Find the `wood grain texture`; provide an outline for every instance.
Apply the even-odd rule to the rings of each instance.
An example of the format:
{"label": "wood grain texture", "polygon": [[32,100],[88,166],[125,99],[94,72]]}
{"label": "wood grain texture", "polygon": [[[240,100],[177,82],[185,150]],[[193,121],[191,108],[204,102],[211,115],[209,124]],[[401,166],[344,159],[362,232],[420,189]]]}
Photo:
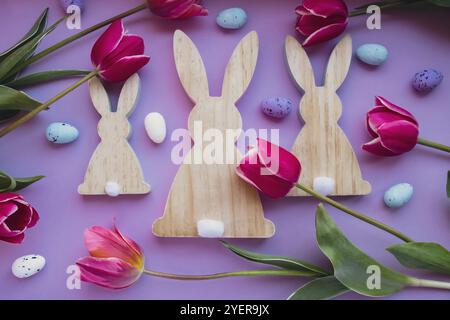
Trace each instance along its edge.
{"label": "wood grain texture", "polygon": [[[244,37],[235,49],[226,68],[222,89],[222,95],[218,97],[210,97],[208,89],[208,82],[203,62],[196,47],[188,36],[179,30],[174,33],[174,53],[176,67],[183,87],[195,105],[189,116],[188,127],[195,144],[186,156],[175,177],[169,193],[163,217],[153,223],[153,234],[163,237],[198,237],[197,222],[203,219],[221,220],[225,225],[223,237],[248,238],[262,238],[271,237],[275,231],[273,223],[265,218],[258,191],[238,177],[235,172],[236,163],[242,158],[234,144],[241,131],[242,125],[241,116],[235,104],[247,88],[253,75],[258,55],[258,38],[256,32],[251,32]],[[221,142],[218,149],[222,148],[225,159],[232,160],[220,163],[194,160],[193,155],[204,155],[210,143],[204,137],[195,137],[194,126],[201,126],[205,134],[209,128],[218,131],[226,138],[226,130],[233,130],[236,134]]]}
{"label": "wood grain texture", "polygon": [[150,192],[150,187],[144,180],[140,163],[136,155],[128,142],[131,131],[131,127],[127,119],[134,109],[139,94],[140,84],[140,80],[138,75],[134,74],[125,83],[120,95],[116,112],[111,111],[111,107],[107,93],[101,82],[98,78],[94,78],[89,81],[89,86],[91,98],[96,109],[101,116],[98,126],[98,132],[101,139],[89,162],[84,181],[78,188],[78,192],[83,195],[102,195],[106,194],[105,187],[108,182],[117,183],[120,187],[120,194],[144,194]]}
{"label": "wood grain texture", "polygon": [[[342,109],[342,105],[336,91],[344,81],[350,66],[352,54],[352,47],[351,38],[347,35],[336,46],[330,56],[323,86],[317,86],[314,77],[314,73],[309,59],[304,49],[293,37],[287,36],[285,46],[287,61],[293,78],[304,92],[300,105],[300,113],[305,122],[304,126],[296,139],[292,148],[292,152],[300,161],[302,165],[302,170],[299,182],[311,188],[315,177],[328,177],[335,180],[335,191],[329,195],[364,195],[370,193],[371,187],[367,181],[363,180],[358,161],[352,147],[345,134],[338,124]],[[288,196],[309,196],[303,190],[293,189]]]}

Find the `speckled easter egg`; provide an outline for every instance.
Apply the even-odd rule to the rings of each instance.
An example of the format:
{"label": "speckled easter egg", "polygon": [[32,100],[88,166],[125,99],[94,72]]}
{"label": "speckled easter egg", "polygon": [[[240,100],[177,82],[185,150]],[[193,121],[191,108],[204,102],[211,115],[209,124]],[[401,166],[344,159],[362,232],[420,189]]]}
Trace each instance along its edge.
{"label": "speckled easter egg", "polygon": [[224,10],[219,13],[216,19],[216,23],[221,27],[225,29],[239,29],[243,27],[246,23],[247,21],[247,15],[245,11],[241,8],[229,8]]}
{"label": "speckled easter egg", "polygon": [[11,268],[13,275],[18,278],[27,278],[33,276],[39,272],[45,267],[46,261],[44,257],[39,255],[32,254],[26,255],[19,258],[14,261]]}
{"label": "speckled easter egg", "polygon": [[407,203],[411,198],[413,194],[413,188],[410,184],[406,183],[400,183],[390,187],[384,194],[384,201],[387,206],[391,208],[397,208],[401,207]]}
{"label": "speckled easter egg", "polygon": [[79,7],[82,13],[84,11],[85,5],[85,1],[83,0],[60,0],[60,3],[65,12],[66,12],[68,7],[72,5],[75,5]]}
{"label": "speckled easter egg", "polygon": [[278,118],[283,118],[287,116],[290,112],[292,108],[292,102],[290,99],[281,97],[271,97],[263,100],[261,104],[261,108],[263,113],[271,117]]}
{"label": "speckled easter egg", "polygon": [[62,122],[55,122],[50,124],[47,128],[46,132],[46,136],[47,140],[53,143],[58,144],[65,144],[70,143],[76,140],[79,136],[79,132],[77,128],[68,123]]}
{"label": "speckled easter egg", "polygon": [[436,87],[442,82],[443,78],[443,74],[440,72],[434,69],[425,69],[421,71],[416,73],[413,79],[412,84],[413,88],[418,91],[421,92],[429,92]]}
{"label": "speckled easter egg", "polygon": [[380,65],[385,62],[388,56],[388,52],[387,48],[382,45],[374,43],[367,43],[369,44],[364,44],[359,47],[356,52],[357,57],[362,61],[367,64],[376,66]]}

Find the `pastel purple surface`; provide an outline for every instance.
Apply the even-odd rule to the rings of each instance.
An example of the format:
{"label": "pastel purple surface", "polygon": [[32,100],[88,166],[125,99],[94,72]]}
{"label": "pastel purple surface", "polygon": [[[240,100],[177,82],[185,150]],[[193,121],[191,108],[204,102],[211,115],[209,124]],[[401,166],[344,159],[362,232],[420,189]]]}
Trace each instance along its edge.
{"label": "pastel purple surface", "polygon": [[[98,116],[90,102],[87,85],[70,94],[28,123],[0,140],[0,168],[15,176],[43,174],[46,178],[20,193],[39,211],[41,219],[36,227],[28,231],[23,245],[0,244],[0,299],[285,299],[306,280],[290,278],[238,278],[196,282],[186,282],[145,277],[127,290],[113,291],[83,283],[80,290],[67,290],[65,269],[87,253],[83,240],[83,229],[96,225],[111,227],[115,216],[122,232],[140,244],[146,256],[146,266],[155,270],[174,273],[201,274],[257,268],[261,266],[246,262],[230,253],[215,239],[159,239],[151,234],[151,223],[162,214],[169,189],[178,167],[170,161],[171,148],[176,144],[168,139],[161,145],[153,144],[146,135],[143,118],[150,112],[160,112],[166,119],[169,133],[176,128],[185,128],[192,105],[179,82],[173,61],[172,34],[179,27],[193,39],[204,59],[212,95],[219,94],[225,66],[236,44],[248,31],[257,30],[260,40],[260,56],[253,81],[238,105],[245,128],[280,128],[280,144],[290,149],[302,125],[297,115],[300,95],[290,77],[285,63],[283,46],[286,35],[294,35],[296,0],[206,1],[210,16],[174,21],[160,19],[145,11],[124,20],[127,30],[145,37],[146,51],[153,59],[140,73],[142,85],[140,102],[130,119],[134,130],[130,142],[141,161],[146,179],[153,187],[148,196],[100,197],[81,197],[76,191],[83,178],[90,156],[98,143],[97,128]],[[449,144],[450,84],[445,78],[449,74],[450,30],[443,25],[450,12],[442,8],[382,13],[382,30],[367,30],[364,17],[350,18],[349,29],[355,48],[364,43],[379,42],[389,49],[390,57],[383,65],[375,69],[353,59],[349,74],[339,92],[343,105],[343,114],[339,122],[355,149],[365,179],[371,182],[374,191],[366,197],[342,198],[342,202],[404,232],[417,241],[434,241],[450,248],[450,204],[445,193],[446,172],[450,168],[448,155],[419,146],[409,154],[393,158],[379,158],[361,151],[360,146],[370,139],[364,125],[365,114],[373,105],[374,95],[380,95],[412,112],[420,122],[421,136]],[[314,211],[318,201],[306,198],[290,198],[279,200],[262,199],[266,216],[277,225],[276,236],[266,240],[236,240],[232,243],[254,251],[294,256],[329,268],[327,261],[316,246],[314,232]],[[385,233],[331,208],[329,212],[352,241],[371,255],[388,266],[418,277],[445,280],[432,274],[404,269],[384,248],[400,241]],[[5,49],[25,33],[45,6],[50,6],[50,22],[61,16],[59,0],[1,0],[0,26],[9,30],[1,35],[0,51]],[[90,68],[90,50],[98,32],[61,50],[31,67],[27,72],[55,69]],[[88,1],[82,20],[83,28],[140,4],[141,0],[111,0],[107,1]],[[17,257],[33,253],[42,255],[48,260],[44,271],[29,279],[16,279],[11,272],[11,264]],[[81,131],[78,140],[68,145],[53,145],[45,139],[45,130],[48,124],[57,121],[70,122]],[[444,73],[444,81],[427,96],[417,94],[411,86],[411,74],[425,68],[434,68]],[[293,111],[283,122],[275,121],[260,112],[260,101],[269,96],[289,97],[294,103]],[[383,202],[383,193],[390,185],[406,181],[414,186],[415,194],[408,204],[397,210],[388,209]],[[250,19],[243,29],[225,32],[215,24],[215,18],[222,9],[239,6],[246,10]],[[317,79],[321,79],[326,61],[336,40],[308,48]],[[429,289],[409,288],[388,299],[449,299],[449,292]],[[46,100],[73,82],[69,79],[26,90],[36,99]],[[62,25],[41,44],[43,48],[76,32]],[[112,86],[110,91],[116,100],[121,86]],[[340,297],[344,299],[360,299],[359,295],[351,293]],[[361,5],[361,1],[348,1],[349,8]]]}

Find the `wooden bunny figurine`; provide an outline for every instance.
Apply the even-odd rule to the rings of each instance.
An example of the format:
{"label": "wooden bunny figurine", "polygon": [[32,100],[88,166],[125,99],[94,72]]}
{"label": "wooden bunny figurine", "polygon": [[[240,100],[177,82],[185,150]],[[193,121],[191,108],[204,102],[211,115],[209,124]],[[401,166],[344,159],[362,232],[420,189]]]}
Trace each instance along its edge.
{"label": "wooden bunny figurine", "polygon": [[[328,194],[333,195],[364,195],[370,193],[371,187],[367,181],[363,180],[358,161],[350,143],[338,123],[342,110],[342,104],[336,92],[345,79],[350,66],[352,54],[352,45],[351,38],[347,35],[335,47],[329,59],[323,86],[316,86],[313,69],[305,51],[299,43],[291,36],[286,37],[285,49],[288,63],[292,76],[304,92],[300,105],[300,113],[305,123],[293,146],[292,151],[300,161],[302,165],[302,170],[299,182],[311,188],[315,187],[322,181],[327,181],[330,187]],[[294,187],[289,196],[304,196],[309,194]]]}
{"label": "wooden bunny figurine", "polygon": [[[239,178],[235,172],[236,163],[206,163],[203,159],[201,163],[183,163],[179,169],[170,190],[163,217],[153,223],[153,233],[158,236],[167,237],[271,237],[274,233],[274,224],[264,218],[263,210],[257,190]],[[195,45],[187,35],[178,30],[174,35],[174,52],[176,67],[183,87],[195,105],[189,116],[188,126],[191,137],[195,138],[194,127],[200,122],[205,133],[208,129],[217,130],[225,137],[225,130],[232,129],[241,132],[242,124],[241,116],[235,104],[248,87],[256,66],[258,51],[258,38],[256,32],[251,32],[244,37],[235,49],[226,68],[220,97],[210,97],[207,76],[202,59]],[[203,154],[205,142],[194,139],[194,145],[184,159],[190,159],[193,154]],[[235,145],[237,135],[231,142],[231,148],[226,148],[224,143],[220,147],[238,160],[242,158]]]}
{"label": "wooden bunny figurine", "polygon": [[96,109],[101,116],[98,126],[98,132],[101,140],[90,160],[83,184],[79,185],[78,190],[79,194],[86,195],[100,195],[107,194],[111,196],[116,196],[120,194],[144,194],[150,192],[150,187],[144,180],[141,166],[137,157],[133,150],[127,141],[131,132],[131,127],[127,119],[130,115],[135,107],[139,92],[140,84],[140,80],[138,75],[134,74],[125,82],[120,95],[116,112],[112,111],[107,93],[101,82],[98,78],[94,78],[89,81],[89,86],[91,98]]}

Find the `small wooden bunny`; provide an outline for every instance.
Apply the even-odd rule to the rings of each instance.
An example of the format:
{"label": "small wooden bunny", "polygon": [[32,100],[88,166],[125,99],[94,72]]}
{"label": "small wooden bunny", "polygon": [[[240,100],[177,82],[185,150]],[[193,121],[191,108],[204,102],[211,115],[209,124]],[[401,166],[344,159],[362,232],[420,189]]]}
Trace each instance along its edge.
{"label": "small wooden bunny", "polygon": [[[259,196],[257,190],[239,178],[235,172],[236,163],[207,163],[203,160],[201,164],[184,162],[179,169],[170,190],[163,217],[153,223],[153,233],[158,236],[167,237],[271,237],[275,230],[272,222],[265,219]],[[174,51],[176,66],[183,87],[195,105],[189,116],[188,125],[191,137],[195,138],[194,128],[196,123],[201,123],[205,134],[208,129],[219,130],[222,136],[226,136],[225,131],[229,129],[241,131],[242,123],[240,114],[235,104],[248,87],[256,66],[258,51],[258,38],[256,32],[251,32],[244,37],[235,49],[226,68],[221,97],[211,97],[205,68],[201,57],[196,47],[189,37],[181,31],[176,31],[174,35]],[[193,154],[203,154],[205,144],[195,139],[194,145],[185,158],[191,158]],[[242,158],[234,143],[238,136],[231,142],[231,148],[220,146],[229,155],[238,160]]]}
{"label": "small wooden bunny", "polygon": [[[329,59],[323,86],[316,86],[313,69],[306,53],[302,47],[293,37],[287,36],[285,46],[287,59],[292,76],[304,92],[300,105],[300,113],[305,123],[293,146],[292,151],[302,163],[302,170],[299,182],[311,188],[315,187],[321,181],[327,181],[331,187],[328,194],[333,195],[364,195],[370,193],[371,187],[367,181],[363,180],[358,161],[350,143],[338,123],[342,110],[342,104],[336,92],[345,79],[350,66],[352,54],[352,47],[351,38],[347,35],[335,47]],[[290,196],[304,196],[308,194],[296,188],[291,191]]]}
{"label": "small wooden bunny", "polygon": [[89,84],[90,94],[95,108],[101,116],[98,126],[98,132],[101,140],[90,160],[83,184],[79,185],[78,190],[79,194],[86,195],[100,195],[107,194],[111,196],[116,196],[120,194],[144,194],[150,192],[150,187],[144,180],[141,166],[137,157],[133,150],[127,141],[131,132],[131,127],[127,119],[134,109],[138,97],[140,85],[140,79],[138,75],[134,74],[125,82],[120,95],[116,112],[112,111],[107,93],[100,80],[96,78],[90,79]]}

